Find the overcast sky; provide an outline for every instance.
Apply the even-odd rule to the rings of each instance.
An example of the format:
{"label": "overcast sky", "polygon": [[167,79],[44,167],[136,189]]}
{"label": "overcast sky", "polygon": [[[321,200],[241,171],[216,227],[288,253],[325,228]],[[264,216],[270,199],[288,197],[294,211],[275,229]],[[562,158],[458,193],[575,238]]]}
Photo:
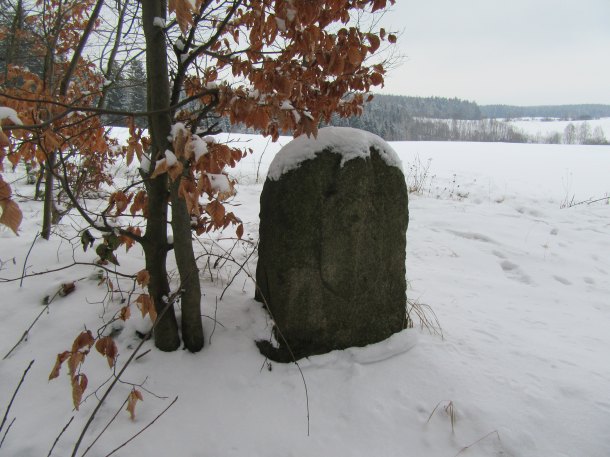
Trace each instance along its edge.
{"label": "overcast sky", "polygon": [[456,97],[484,104],[503,104],[526,105],[598,103],[610,104],[610,0],[397,0],[392,10],[384,19],[386,28],[402,32],[399,41],[400,52],[405,56],[404,62],[386,77],[386,88],[381,92],[404,95]]}

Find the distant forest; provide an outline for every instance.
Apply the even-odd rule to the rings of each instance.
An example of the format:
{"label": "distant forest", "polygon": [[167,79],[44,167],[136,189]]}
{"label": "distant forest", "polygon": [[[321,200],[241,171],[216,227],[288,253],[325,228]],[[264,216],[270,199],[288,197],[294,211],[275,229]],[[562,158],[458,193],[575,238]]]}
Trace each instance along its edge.
{"label": "distant forest", "polygon": [[610,105],[578,105],[527,107],[517,107],[501,105],[480,106],[473,102],[452,98],[430,97],[426,98],[388,95],[377,95],[365,106],[363,114],[359,117],[345,118],[334,117],[329,125],[354,127],[372,132],[389,141],[409,140],[414,141],[473,141],[496,142],[526,142],[607,144],[604,133],[598,130],[591,131],[586,125],[580,134],[573,125],[560,134],[556,133],[542,138],[531,138],[503,120],[512,118],[533,117],[568,120],[587,120],[604,117],[610,117]]}
{"label": "distant forest", "polygon": [[558,119],[567,120],[589,120],[610,117],[610,106],[598,104],[583,104],[581,105],[534,106],[485,105],[480,106],[481,116],[485,118],[504,118],[504,119],[529,117]]}

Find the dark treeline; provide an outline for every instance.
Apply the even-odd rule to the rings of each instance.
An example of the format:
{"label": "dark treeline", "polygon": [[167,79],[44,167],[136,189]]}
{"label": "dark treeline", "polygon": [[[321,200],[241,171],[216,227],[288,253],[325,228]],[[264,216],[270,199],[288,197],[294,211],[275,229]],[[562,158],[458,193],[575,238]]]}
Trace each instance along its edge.
{"label": "dark treeline", "polygon": [[584,104],[580,105],[535,106],[486,105],[479,106],[482,118],[522,118],[526,117],[547,118],[553,118],[567,120],[588,120],[606,117],[610,117],[610,106],[598,104]]}
{"label": "dark treeline", "polygon": [[604,117],[610,117],[610,105],[577,105],[549,107],[504,107],[497,105],[497,111],[490,110],[488,106],[480,106],[473,102],[447,98],[433,97],[426,98],[385,95],[376,95],[373,100],[365,105],[363,114],[359,117],[345,118],[334,117],[329,125],[354,127],[372,132],[389,141],[409,140],[414,141],[473,141],[496,142],[528,142],[598,144],[607,144],[601,129],[591,132],[587,124],[582,127],[583,135],[573,133],[574,125],[562,132],[539,138],[530,137],[509,124],[498,120],[503,118],[534,117],[582,120]]}
{"label": "dark treeline", "polygon": [[491,120],[482,121],[480,109],[476,103],[464,100],[435,97],[426,98],[384,95],[376,95],[372,101],[366,104],[362,115],[358,117],[344,118],[334,117],[329,125],[354,127],[372,132],[389,141],[409,140],[414,141],[486,141],[527,142],[528,138],[507,124]]}

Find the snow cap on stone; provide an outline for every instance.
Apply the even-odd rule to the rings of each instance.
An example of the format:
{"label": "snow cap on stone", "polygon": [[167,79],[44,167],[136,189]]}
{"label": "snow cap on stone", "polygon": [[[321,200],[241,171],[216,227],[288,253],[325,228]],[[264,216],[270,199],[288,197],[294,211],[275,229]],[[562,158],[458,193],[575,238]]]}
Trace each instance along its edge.
{"label": "snow cap on stone", "polygon": [[278,180],[284,174],[299,167],[304,162],[315,158],[316,154],[328,149],[342,156],[342,167],[347,161],[359,158],[369,158],[371,146],[379,152],[381,157],[387,165],[396,167],[402,170],[402,164],[397,154],[388,143],[377,135],[362,130],[346,127],[326,127],[319,130],[317,137],[302,135],[293,140],[282,148],[275,157],[270,166],[267,177],[272,180]]}

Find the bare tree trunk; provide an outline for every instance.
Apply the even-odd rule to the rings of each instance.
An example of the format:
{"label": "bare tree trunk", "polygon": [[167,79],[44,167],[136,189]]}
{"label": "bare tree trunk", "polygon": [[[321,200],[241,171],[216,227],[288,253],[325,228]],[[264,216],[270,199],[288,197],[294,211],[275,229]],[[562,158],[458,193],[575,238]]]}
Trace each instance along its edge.
{"label": "bare tree trunk", "polygon": [[49,153],[45,162],[45,178],[44,193],[43,218],[41,236],[48,241],[50,239],[53,217],[54,179],[54,171],[56,154],[54,153]]}
{"label": "bare tree trunk", "polygon": [[[178,328],[173,305],[167,305],[166,301],[170,290],[167,277],[166,262],[168,249],[167,234],[168,175],[164,174],[147,181],[148,199],[148,214],[144,246],[147,269],[150,275],[149,293],[154,302],[159,318],[154,334],[155,346],[164,351],[176,350],[180,344]],[[147,102],[149,111],[163,110],[169,108],[169,83],[165,37],[162,29],[153,25],[155,17],[165,18],[167,9],[166,0],[147,0],[142,3],[142,15],[146,45],[147,87]],[[170,133],[171,119],[168,111],[161,111],[149,116],[149,132],[151,136],[151,163],[155,164],[169,146],[167,138]]]}
{"label": "bare tree trunk", "polygon": [[192,352],[196,352],[202,349],[204,345],[204,337],[201,319],[201,293],[198,270],[192,245],[192,235],[190,219],[185,200],[179,196],[179,186],[181,177],[174,182],[171,189],[172,215],[172,224],[174,239],[174,251],[181,280],[182,291],[181,296],[182,313],[181,320],[182,336],[185,347]]}
{"label": "bare tree trunk", "polygon": [[166,267],[166,262],[168,249],[167,238],[167,182],[165,174],[150,181],[148,186],[149,206],[149,212],[143,246],[144,247],[146,268],[150,276],[148,289],[150,297],[153,299],[158,316],[158,320],[154,332],[154,339],[156,347],[163,351],[174,351],[180,347],[180,341],[177,322],[173,305],[167,303],[170,292]]}

